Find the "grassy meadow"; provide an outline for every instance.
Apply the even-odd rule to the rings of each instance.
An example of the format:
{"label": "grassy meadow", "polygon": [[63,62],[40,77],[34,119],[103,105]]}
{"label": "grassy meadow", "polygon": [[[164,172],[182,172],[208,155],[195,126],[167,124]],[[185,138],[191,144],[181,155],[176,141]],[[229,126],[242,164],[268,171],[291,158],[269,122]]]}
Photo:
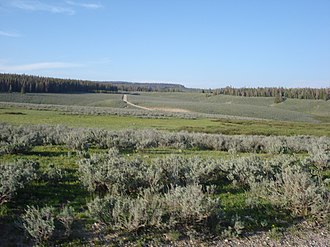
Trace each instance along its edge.
{"label": "grassy meadow", "polygon": [[[134,104],[158,110],[143,111],[136,109],[122,101],[122,94],[35,94],[5,93],[0,95],[0,110],[0,232],[7,238],[0,237],[0,246],[18,245],[23,246],[41,245],[68,246],[127,246],[200,245],[209,246],[228,243],[224,239],[244,238],[262,233],[267,236],[267,240],[279,244],[283,236],[304,230],[304,226],[316,226],[327,235],[330,230],[329,208],[330,178],[330,101],[288,99],[281,104],[274,104],[274,98],[249,98],[198,93],[144,93],[128,94],[128,100]],[[171,109],[182,109],[188,112],[165,116],[158,113]],[[116,114],[120,110],[127,111],[124,116]],[[24,177],[14,172],[23,169]]]}
{"label": "grassy meadow", "polygon": [[104,116],[82,115],[74,115],[66,114],[56,111],[48,111],[31,110],[19,108],[6,108],[2,107],[0,110],[0,115],[2,122],[19,125],[23,124],[40,124],[63,125],[73,127],[96,128],[102,128],[112,130],[117,130],[129,128],[132,129],[148,129],[153,128],[161,130],[182,131],[212,133],[233,134],[262,135],[303,135],[330,136],[330,128],[328,123],[322,123],[318,124],[314,123],[296,122],[265,120],[234,120],[201,118],[195,119],[168,118],[164,119],[150,118],[142,118],[131,116]]}
{"label": "grassy meadow", "polygon": [[[266,119],[283,121],[306,122],[329,122],[330,112],[330,102],[321,100],[310,100],[288,99],[283,102],[278,104],[274,104],[274,97],[245,97],[222,95],[215,96],[204,93],[200,93],[176,92],[172,93],[150,92],[140,92],[135,94],[128,94],[128,100],[133,103],[138,105],[152,108],[179,109],[183,109],[188,111],[202,113],[218,115],[226,115],[238,117],[247,117],[261,119]],[[44,104],[69,105],[89,106],[119,108],[124,108],[128,107],[122,100],[122,94],[36,94],[2,93],[0,101],[9,102],[14,102]]]}
{"label": "grassy meadow", "polygon": [[[209,114],[207,118],[198,116],[191,119],[181,118],[179,113],[176,117],[155,118],[130,116],[104,115],[98,115],[86,114],[82,115],[65,112],[48,110],[44,111],[14,106],[14,107],[3,105],[0,110],[1,121],[13,124],[60,124],[75,127],[92,127],[118,130],[128,128],[138,129],[143,128],[151,128],[176,131],[183,130],[194,132],[233,134],[266,135],[305,135],[330,136],[330,101],[287,99],[284,103],[274,104],[274,98],[263,98],[257,97],[251,98],[220,95],[207,97],[207,94],[199,93],[161,93],[157,92],[149,93],[142,92],[137,95],[128,95],[128,100],[135,104],[147,107],[160,109],[184,109],[193,113],[200,113]],[[122,101],[122,94],[32,94],[7,93],[0,94],[2,102],[11,102],[55,105],[81,106],[81,110],[85,107],[93,107],[105,109],[122,109],[133,108]],[[244,119],[245,116],[252,119]]]}

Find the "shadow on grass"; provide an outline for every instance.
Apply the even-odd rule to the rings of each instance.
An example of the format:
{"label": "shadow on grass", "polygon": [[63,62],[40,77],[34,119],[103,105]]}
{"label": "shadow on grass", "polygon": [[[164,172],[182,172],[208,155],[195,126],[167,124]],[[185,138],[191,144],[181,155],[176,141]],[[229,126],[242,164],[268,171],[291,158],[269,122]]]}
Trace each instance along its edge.
{"label": "shadow on grass", "polygon": [[23,212],[27,205],[34,206],[44,207],[45,206],[52,206],[56,208],[60,207],[66,204],[68,204],[73,207],[78,211],[82,211],[81,210],[89,199],[90,195],[82,186],[79,182],[75,181],[76,182],[68,182],[53,184],[45,182],[35,182],[25,187],[25,188],[18,192],[18,196],[9,204],[10,208],[17,210],[19,212]]}
{"label": "shadow on grass", "polygon": [[163,149],[145,149],[140,153],[144,154],[149,155],[147,154],[154,155],[170,155],[177,154],[181,154],[184,152],[180,149],[169,149],[171,148],[165,149],[165,148]]}
{"label": "shadow on grass", "polygon": [[299,222],[299,218],[293,216],[290,211],[273,205],[269,202],[255,198],[249,193],[248,189],[241,186],[236,186],[229,183],[226,183],[216,191],[220,198],[222,207],[221,218],[221,224],[223,228],[233,227],[237,221],[243,224],[244,228],[243,232],[246,234],[250,234],[259,231],[266,231],[275,228],[287,228]]}
{"label": "shadow on grass", "polygon": [[182,240],[187,243],[191,238],[190,233],[194,232],[199,234],[200,238],[205,240],[210,238],[205,231],[205,221],[202,225],[200,222],[198,226],[194,226],[182,224],[178,224],[170,228],[168,227],[159,228],[155,227],[141,227],[137,229],[129,231],[130,230],[120,230],[106,231],[105,235],[99,234],[98,238],[98,242],[94,243],[97,245],[106,246],[172,246],[176,242]]}
{"label": "shadow on grass", "polygon": [[28,115],[26,113],[18,112],[5,112],[1,114],[5,115]]}
{"label": "shadow on grass", "polygon": [[68,152],[62,151],[30,151],[25,154],[27,155],[32,155],[46,157],[56,157],[67,156],[68,154]]}

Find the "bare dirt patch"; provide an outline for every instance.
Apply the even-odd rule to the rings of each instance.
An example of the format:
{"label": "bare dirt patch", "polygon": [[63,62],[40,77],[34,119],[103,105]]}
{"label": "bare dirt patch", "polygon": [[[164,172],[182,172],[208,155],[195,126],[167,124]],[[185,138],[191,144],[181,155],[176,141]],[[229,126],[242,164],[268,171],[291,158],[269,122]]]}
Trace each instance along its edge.
{"label": "bare dirt patch", "polygon": [[192,111],[190,111],[185,109],[179,108],[166,108],[152,107],[154,108],[150,108],[148,109],[158,111],[172,112],[187,113]]}

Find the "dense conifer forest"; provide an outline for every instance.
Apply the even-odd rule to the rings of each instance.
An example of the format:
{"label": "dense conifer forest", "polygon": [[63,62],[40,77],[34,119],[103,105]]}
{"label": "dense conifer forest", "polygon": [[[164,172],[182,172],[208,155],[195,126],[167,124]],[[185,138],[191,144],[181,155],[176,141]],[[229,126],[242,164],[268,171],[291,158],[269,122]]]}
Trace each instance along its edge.
{"label": "dense conifer forest", "polygon": [[55,93],[96,92],[100,92],[104,93],[108,92],[127,91],[183,91],[185,87],[178,84],[145,83],[136,83],[116,81],[102,82],[92,81],[86,80],[64,79],[46,77],[14,74],[0,74],[0,92],[10,92],[33,93]]}
{"label": "dense conifer forest", "polygon": [[[64,79],[45,77],[27,75],[11,74],[0,74],[0,92],[42,93],[61,93],[84,92],[114,92],[121,91],[168,92],[197,91],[193,89],[186,88],[182,85],[178,84],[164,83],[137,83],[116,81],[100,82],[84,80]],[[225,87],[212,90],[208,90],[202,89],[202,92],[211,94],[212,95],[228,95],[250,97],[276,97],[276,103],[282,102],[287,98],[307,99],[326,100],[330,100],[330,87],[326,88],[294,88],[272,87],[244,88]]]}
{"label": "dense conifer forest", "polygon": [[0,92],[10,92],[33,93],[57,93],[80,92],[117,92],[117,87],[109,83],[98,83],[91,81],[83,80],[63,79],[44,77],[26,75],[12,74],[0,74]]}
{"label": "dense conifer forest", "polygon": [[326,100],[330,100],[330,88],[291,88],[275,87],[241,88],[226,87],[224,88],[217,89],[210,91],[214,95],[218,95],[220,94],[237,96],[252,97],[277,97],[281,101],[285,100],[285,98],[307,99]]}

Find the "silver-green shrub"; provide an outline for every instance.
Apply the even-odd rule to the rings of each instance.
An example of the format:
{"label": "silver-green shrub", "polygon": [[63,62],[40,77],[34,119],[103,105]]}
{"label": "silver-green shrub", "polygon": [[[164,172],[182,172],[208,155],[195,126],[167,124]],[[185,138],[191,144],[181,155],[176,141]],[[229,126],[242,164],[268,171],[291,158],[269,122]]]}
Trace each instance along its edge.
{"label": "silver-green shrub", "polygon": [[109,195],[103,198],[97,198],[87,204],[89,212],[92,218],[103,224],[105,224],[115,229],[120,229],[133,230],[142,227],[151,226],[160,227],[162,223],[162,218],[165,213],[162,196],[153,193],[147,189],[140,193],[137,198],[132,198],[128,196],[120,195],[122,196],[115,196]]}
{"label": "silver-green shrub", "polygon": [[8,141],[1,141],[0,146],[0,154],[11,154],[24,153],[30,151],[35,144],[34,141],[33,136],[27,135],[23,135],[25,136],[15,136]]}
{"label": "silver-green shrub", "polygon": [[65,236],[70,236],[72,230],[72,226],[74,219],[74,209],[71,207],[67,205],[66,205],[56,217],[59,221],[64,226],[65,230]]}
{"label": "silver-green shrub", "polygon": [[36,169],[37,165],[36,163],[20,160],[14,163],[0,163],[0,205],[6,202],[12,198],[16,194],[17,190],[23,188],[25,185],[36,177]]}
{"label": "silver-green shrub", "polygon": [[284,166],[281,171],[282,172],[277,173],[273,179],[266,179],[259,183],[251,184],[251,190],[253,194],[262,198],[269,200],[272,204],[281,206],[291,211],[298,216],[307,216],[322,217],[330,213],[330,201],[329,192],[320,178],[315,177],[301,165],[297,164],[292,166]]}
{"label": "silver-green shrub", "polygon": [[103,198],[96,198],[87,204],[89,213],[93,219],[114,229],[118,229],[135,230],[141,227],[146,227],[150,226],[160,228],[179,223],[192,224],[205,220],[211,215],[216,213],[219,208],[219,199],[211,199],[211,191],[209,190],[204,194],[200,185],[190,185],[186,187],[177,187],[171,186],[168,192],[164,194],[155,192],[149,189],[145,189],[139,193],[137,197],[132,197],[125,195],[114,196],[109,194]]}
{"label": "silver-green shrub", "polygon": [[164,196],[167,209],[171,217],[170,220],[171,223],[183,222],[186,223],[197,222],[207,218],[211,215],[216,212],[220,205],[219,199],[212,199],[210,195],[213,191],[209,190],[205,193],[203,193],[202,186],[194,184],[184,187],[179,186],[175,187],[172,186],[170,190]]}
{"label": "silver-green shrub", "polygon": [[106,154],[93,155],[91,158],[81,160],[79,163],[79,171],[80,179],[85,187],[92,192],[109,192],[112,194],[129,193],[138,191],[142,187],[146,186],[144,175],[145,173],[145,167],[142,161],[138,160],[129,160],[122,157],[116,149],[112,149]]}
{"label": "silver-green shrub", "polygon": [[46,181],[51,184],[57,184],[62,181],[65,175],[65,171],[62,169],[58,167],[51,163],[52,164],[48,164],[48,165],[45,169],[42,175],[41,176],[44,181]]}
{"label": "silver-green shrub", "polygon": [[277,174],[281,172],[283,168],[288,166],[292,166],[296,164],[301,164],[301,160],[295,156],[289,155],[279,155],[272,159],[263,159],[260,157],[253,155],[248,157],[234,158],[232,159],[218,164],[219,169],[225,174],[227,178],[235,184],[239,184],[245,186],[250,186],[254,184],[260,183],[266,179],[274,179]]}
{"label": "silver-green shrub", "polygon": [[293,136],[272,136],[238,135],[208,134],[197,133],[175,132],[177,133],[152,130],[129,130],[111,131],[95,129],[75,129],[62,126],[50,126],[44,125],[19,127],[0,123],[0,153],[17,152],[22,152],[27,151],[32,147],[36,145],[49,144],[66,144],[71,148],[80,151],[86,151],[87,148],[92,145],[102,148],[116,148],[120,150],[132,150],[159,147],[170,147],[184,149],[192,148],[203,149],[239,152],[274,153],[298,153],[310,151],[312,145],[324,146],[325,145],[330,145],[330,141],[329,137]]}
{"label": "silver-green shrub", "polygon": [[330,143],[326,142],[323,142],[319,143],[313,143],[310,148],[309,152],[310,156],[310,158],[316,167],[322,170],[329,168],[330,168]]}
{"label": "silver-green shrub", "polygon": [[46,207],[40,208],[32,206],[28,206],[24,213],[21,217],[22,221],[22,225],[26,232],[35,240],[36,244],[47,243],[53,235],[55,229],[54,216],[54,209],[51,207]]}
{"label": "silver-green shrub", "polygon": [[66,143],[68,147],[76,151],[87,151],[89,147],[91,141],[89,136],[90,132],[89,131],[85,131],[82,129],[77,129],[77,130],[67,133],[66,139]]}
{"label": "silver-green shrub", "polygon": [[79,169],[80,179],[90,192],[95,192],[99,191],[108,192],[113,194],[130,193],[136,192],[142,188],[148,187],[155,192],[167,191],[170,185],[181,186],[198,183],[204,185],[217,179],[219,175],[217,164],[214,160],[195,157],[186,158],[181,156],[175,155],[163,158],[159,158],[152,160],[148,163],[142,161],[138,159],[129,159],[119,154],[118,150],[111,149],[108,154],[95,155],[90,158],[79,161]]}
{"label": "silver-green shrub", "polygon": [[114,207],[116,203],[116,199],[120,197],[115,197],[111,195],[108,195],[103,198],[97,197],[88,203],[87,204],[89,214],[93,220],[94,220],[100,223],[108,225],[113,225],[115,224],[115,220],[113,216],[113,213]]}
{"label": "silver-green shrub", "polygon": [[191,184],[196,184],[196,183],[204,185],[218,177],[216,162],[211,159],[204,159],[197,157],[190,157],[188,158],[177,155],[172,155],[164,158],[160,158],[153,160],[147,169],[147,172],[145,176],[148,180],[149,184],[151,188],[157,188],[160,190],[167,190],[171,185],[180,186],[185,186]]}
{"label": "silver-green shrub", "polygon": [[158,172],[160,177],[159,182],[161,187],[163,188],[172,184],[175,185],[179,185],[183,186],[186,185],[187,180],[187,176],[189,172],[189,165],[187,159],[183,157],[175,155],[174,155],[164,158],[159,158],[155,160],[154,159],[153,169],[156,169]]}
{"label": "silver-green shrub", "polygon": [[221,170],[225,172],[229,180],[234,182],[235,184],[238,183],[242,185],[249,185],[250,182],[259,182],[270,172],[265,165],[265,163],[260,157],[256,156],[252,156],[248,157],[236,158],[220,164]]}

